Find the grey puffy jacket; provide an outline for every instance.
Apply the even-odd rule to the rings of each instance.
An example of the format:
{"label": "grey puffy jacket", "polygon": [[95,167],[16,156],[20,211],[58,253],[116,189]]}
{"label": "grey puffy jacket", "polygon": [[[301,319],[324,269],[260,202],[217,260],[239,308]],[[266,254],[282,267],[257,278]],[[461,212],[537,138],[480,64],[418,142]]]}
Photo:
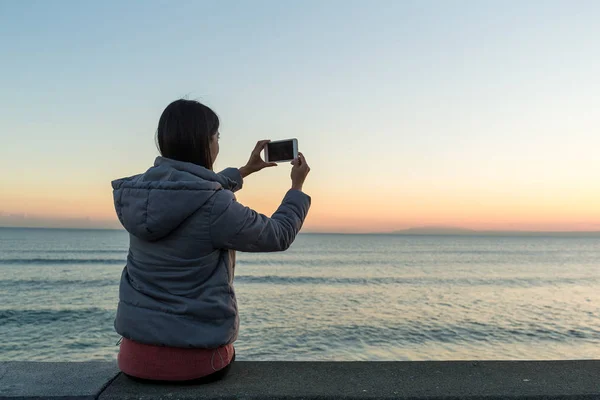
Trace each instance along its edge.
{"label": "grey puffy jacket", "polygon": [[235,258],[235,250],[250,252],[264,252],[283,251],[291,245],[300,229],[310,207],[310,197],[300,191],[290,190],[275,213],[269,218],[237,203],[233,192],[242,188],[242,178],[238,170],[233,168],[217,173],[194,164],[158,157],[153,167],[143,174],[112,181],[115,207],[119,220],[130,235],[130,246],[126,266],[122,272],[115,329],[122,336],[142,343],[178,347],[213,348],[236,341],[239,325],[238,311],[233,285]]}

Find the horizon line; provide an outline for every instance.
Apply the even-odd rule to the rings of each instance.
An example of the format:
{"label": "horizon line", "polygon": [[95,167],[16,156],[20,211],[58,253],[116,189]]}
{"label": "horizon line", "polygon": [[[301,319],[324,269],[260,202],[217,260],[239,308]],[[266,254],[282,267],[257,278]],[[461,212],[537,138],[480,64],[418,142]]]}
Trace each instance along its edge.
{"label": "horizon line", "polygon": [[[489,236],[498,235],[523,235],[527,236],[544,235],[577,235],[600,236],[600,230],[566,230],[562,231],[556,230],[484,230],[458,229],[455,231],[445,231],[443,230],[436,232],[435,228],[430,231],[420,231],[414,228],[401,230],[377,232],[346,232],[324,231],[300,231],[299,234],[320,235],[377,235],[400,236],[480,236],[485,235]],[[0,226],[0,229],[31,230],[69,230],[92,231],[122,231],[126,232],[125,228],[81,227],[35,227],[13,226]]]}

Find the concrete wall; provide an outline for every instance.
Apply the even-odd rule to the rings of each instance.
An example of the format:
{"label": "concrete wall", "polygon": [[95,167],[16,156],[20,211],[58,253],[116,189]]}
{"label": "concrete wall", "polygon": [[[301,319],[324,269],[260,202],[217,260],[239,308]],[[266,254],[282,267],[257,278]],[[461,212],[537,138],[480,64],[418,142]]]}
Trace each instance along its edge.
{"label": "concrete wall", "polygon": [[600,399],[600,360],[594,361],[492,362],[236,362],[225,381],[202,386],[152,385],[133,382],[118,372],[115,364],[102,362],[68,363],[0,362],[0,399],[142,399],[146,400],[163,399],[391,399]]}

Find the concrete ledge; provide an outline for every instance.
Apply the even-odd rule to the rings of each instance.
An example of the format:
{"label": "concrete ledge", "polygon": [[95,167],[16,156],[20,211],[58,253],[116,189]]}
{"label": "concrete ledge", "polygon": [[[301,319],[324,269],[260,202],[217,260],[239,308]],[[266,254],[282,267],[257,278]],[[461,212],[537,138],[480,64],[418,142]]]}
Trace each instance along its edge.
{"label": "concrete ledge", "polygon": [[4,376],[0,378],[0,399],[30,398],[98,398],[102,400],[121,399],[292,399],[491,399],[600,399],[600,360],[594,361],[552,361],[530,362],[513,361],[487,362],[236,362],[226,380],[214,384],[195,386],[145,384],[133,381],[120,374],[113,381],[116,371],[113,363],[10,363],[0,364],[0,375],[4,367]]}
{"label": "concrete ledge", "polygon": [[119,373],[116,363],[95,362],[50,363],[38,362],[5,362],[0,364],[0,399],[37,399],[50,398],[73,399],[96,399],[102,391]]}

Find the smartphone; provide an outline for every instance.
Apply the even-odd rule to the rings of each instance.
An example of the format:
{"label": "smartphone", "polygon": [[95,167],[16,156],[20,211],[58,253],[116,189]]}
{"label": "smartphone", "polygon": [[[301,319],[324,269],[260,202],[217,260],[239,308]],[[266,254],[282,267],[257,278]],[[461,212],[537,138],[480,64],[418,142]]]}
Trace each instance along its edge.
{"label": "smartphone", "polygon": [[284,140],[274,141],[269,142],[265,148],[265,162],[281,162],[292,161],[298,157],[298,142],[296,138]]}

